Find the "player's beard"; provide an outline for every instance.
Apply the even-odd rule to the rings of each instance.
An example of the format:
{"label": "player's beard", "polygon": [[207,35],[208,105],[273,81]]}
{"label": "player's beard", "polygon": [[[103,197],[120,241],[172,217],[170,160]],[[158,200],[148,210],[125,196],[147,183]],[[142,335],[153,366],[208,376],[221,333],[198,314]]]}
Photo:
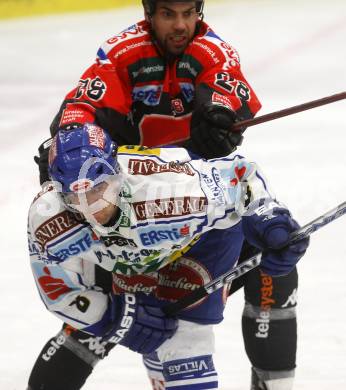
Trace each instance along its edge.
{"label": "player's beard", "polygon": [[[166,36],[162,37],[158,37],[158,36],[153,28],[151,29],[151,33],[154,41],[160,50],[162,54],[169,62],[174,60],[178,57],[182,55],[192,40],[198,28],[196,25],[196,31],[191,36],[187,30],[183,32],[167,34]],[[176,43],[174,43],[174,37],[183,37],[184,39],[179,43],[178,38]]]}
{"label": "player's beard", "polygon": [[189,38],[187,31],[186,33],[178,34],[171,34],[165,37],[164,41],[163,42],[163,48],[164,52],[170,56],[179,56],[185,51],[191,40],[191,38]]}

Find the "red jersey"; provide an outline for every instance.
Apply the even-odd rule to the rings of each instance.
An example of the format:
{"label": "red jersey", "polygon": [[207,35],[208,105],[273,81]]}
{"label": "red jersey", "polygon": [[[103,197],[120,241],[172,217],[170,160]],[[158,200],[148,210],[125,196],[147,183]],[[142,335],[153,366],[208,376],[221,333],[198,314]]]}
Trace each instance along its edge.
{"label": "red jersey", "polygon": [[76,88],[67,95],[59,113],[52,126],[53,134],[58,128],[78,125],[88,122],[95,122],[108,131],[118,144],[138,144],[153,146],[180,143],[189,138],[192,112],[208,101],[231,108],[240,120],[252,118],[261,106],[254,92],[242,74],[238,55],[234,48],[217,36],[206,23],[200,21],[195,35],[183,54],[173,60],[169,60],[163,56],[150,31],[150,25],[145,21],[141,21],[106,41],[98,51],[96,62],[84,72]]}

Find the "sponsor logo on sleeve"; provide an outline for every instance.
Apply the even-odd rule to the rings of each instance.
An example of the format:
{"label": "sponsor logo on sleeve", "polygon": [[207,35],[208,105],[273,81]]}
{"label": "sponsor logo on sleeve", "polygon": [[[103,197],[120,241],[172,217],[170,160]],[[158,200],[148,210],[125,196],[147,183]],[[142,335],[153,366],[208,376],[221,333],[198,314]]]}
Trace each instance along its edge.
{"label": "sponsor logo on sleeve", "polygon": [[95,109],[90,105],[86,103],[68,103],[63,111],[60,122],[60,126],[65,126],[70,124],[79,123],[85,123],[89,122],[90,123],[94,122],[95,117],[94,112]]}
{"label": "sponsor logo on sleeve", "polygon": [[214,201],[218,204],[225,204],[225,190],[220,174],[216,168],[212,168],[211,175],[209,175],[202,173],[201,174],[202,183],[205,183],[211,194],[210,199]]}
{"label": "sponsor logo on sleeve", "polygon": [[231,186],[235,186],[241,181],[244,176],[246,172],[246,166],[242,166],[242,167],[235,166],[234,171],[234,176],[230,181]]}
{"label": "sponsor logo on sleeve", "polygon": [[61,268],[56,266],[52,267],[43,266],[37,263],[33,265],[37,278],[38,284],[48,300],[55,303],[63,298],[62,296],[72,291],[73,291],[73,285],[65,272]]}
{"label": "sponsor logo on sleeve", "polygon": [[214,92],[212,96],[212,100],[213,104],[220,105],[218,106],[224,107],[232,111],[235,111],[235,109],[230,99],[226,96],[220,94],[216,92]]}
{"label": "sponsor logo on sleeve", "polygon": [[54,245],[54,248],[50,248],[50,250],[59,260],[64,261],[70,257],[76,256],[83,252],[88,251],[92,246],[95,241],[95,239],[89,231],[85,232],[83,228],[82,231],[80,231],[76,234],[72,236],[72,238],[65,240],[59,245]]}
{"label": "sponsor logo on sleeve", "polygon": [[120,34],[114,36],[107,41],[108,45],[113,45],[121,41],[125,41],[129,39],[134,38],[137,36],[142,36],[140,35],[146,34],[146,32],[142,27],[141,25],[135,24],[129,27],[121,32]]}
{"label": "sponsor logo on sleeve", "polygon": [[51,218],[39,226],[35,231],[35,235],[37,240],[43,248],[47,243],[47,242],[51,241],[55,239],[64,233],[70,230],[75,226],[79,225],[79,223],[72,213],[66,210]]}
{"label": "sponsor logo on sleeve", "polygon": [[172,161],[172,162],[160,164],[155,161],[151,159],[130,159],[128,165],[128,170],[131,175],[142,175],[146,176],[156,174],[164,173],[168,173],[185,174],[189,176],[194,176],[195,174],[190,164],[186,163],[181,163]]}
{"label": "sponsor logo on sleeve", "polygon": [[205,212],[207,205],[207,197],[174,197],[176,198],[158,199],[140,202],[135,202],[132,204],[138,221],[143,221],[147,219],[161,219],[169,217],[176,217],[185,216],[193,214],[200,214]]}
{"label": "sponsor logo on sleeve", "polygon": [[218,57],[217,53],[213,50],[206,44],[196,40],[194,40],[193,42],[192,40],[192,45],[198,46],[200,48],[207,54],[208,54],[211,59],[213,60],[214,64],[218,64],[220,63],[220,59]]}

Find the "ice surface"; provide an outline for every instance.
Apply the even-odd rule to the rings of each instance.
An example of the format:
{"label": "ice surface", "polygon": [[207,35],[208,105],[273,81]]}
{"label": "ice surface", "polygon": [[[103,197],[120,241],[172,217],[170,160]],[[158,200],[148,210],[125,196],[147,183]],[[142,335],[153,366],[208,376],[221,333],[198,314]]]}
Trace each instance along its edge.
{"label": "ice surface", "polygon": [[[46,311],[38,296],[30,270],[26,245],[26,214],[33,195],[39,190],[36,167],[32,158],[37,146],[48,134],[48,127],[66,92],[74,86],[83,70],[93,61],[97,48],[102,41],[138,20],[143,15],[140,7],[125,10],[0,22],[0,126],[1,170],[0,215],[2,220],[0,289],[1,303],[0,366],[0,390],[24,390],[33,363],[46,340],[60,330],[60,322]],[[271,0],[243,1],[207,2],[206,19],[223,38],[235,46],[240,53],[244,72],[263,102],[262,114],[344,91],[346,84],[345,64],[346,20],[346,1]],[[260,163],[279,199],[288,204],[302,225],[345,200],[346,140],[345,100],[344,101],[248,129],[242,153]],[[346,389],[346,251],[344,242],[346,221],[344,217],[313,235],[310,251],[300,264],[298,366],[294,390]],[[215,359],[220,378],[220,388],[230,390],[248,389],[250,367],[243,348],[240,323],[243,298],[241,291],[231,298],[225,312],[226,320],[216,328],[217,348]],[[100,363],[84,388],[88,390],[150,389],[139,356],[119,347],[104,361]]]}

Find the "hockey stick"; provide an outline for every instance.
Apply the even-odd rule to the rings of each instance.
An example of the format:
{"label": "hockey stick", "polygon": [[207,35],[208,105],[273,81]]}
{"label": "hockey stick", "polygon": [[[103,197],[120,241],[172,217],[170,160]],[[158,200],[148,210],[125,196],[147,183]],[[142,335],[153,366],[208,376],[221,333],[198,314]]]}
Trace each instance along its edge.
{"label": "hockey stick", "polygon": [[248,127],[253,126],[270,121],[294,114],[307,110],[318,107],[335,102],[341,100],[346,99],[346,91],[340,93],[319,99],[292,107],[274,112],[251,119],[246,120],[235,123],[230,131],[240,131],[244,127]]}
{"label": "hockey stick", "polygon": [[[200,287],[176,302],[169,304],[163,308],[164,313],[169,316],[175,315],[183,309],[211,294],[225,285],[245,274],[259,265],[261,260],[262,253],[260,252],[229,271],[211,281],[205,285]],[[290,244],[292,244],[300,240],[309,236],[313,233],[346,213],[346,202],[344,202],[333,209],[320,216],[296,231],[291,235]]]}

